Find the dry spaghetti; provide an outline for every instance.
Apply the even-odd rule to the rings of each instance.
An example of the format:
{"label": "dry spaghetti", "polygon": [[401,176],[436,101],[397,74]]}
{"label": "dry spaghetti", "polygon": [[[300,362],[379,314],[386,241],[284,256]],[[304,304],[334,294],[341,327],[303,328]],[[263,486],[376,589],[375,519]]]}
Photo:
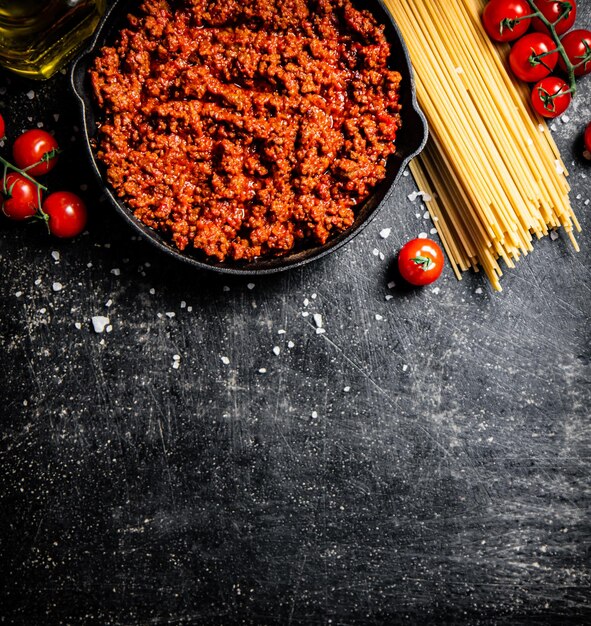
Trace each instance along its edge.
{"label": "dry spaghetti", "polygon": [[505,60],[509,48],[491,43],[481,25],[480,16],[486,0],[385,0],[399,26],[408,46],[416,75],[418,100],[429,121],[431,138],[424,153],[410,165],[418,186],[433,198],[427,204],[455,273],[459,279],[462,271],[483,269],[496,289],[500,291],[501,259],[511,268],[514,262],[531,251],[533,239],[548,235],[549,230],[563,227],[578,251],[572,230],[581,230],[569,201],[568,174],[546,123],[531,111],[526,88],[516,85],[506,71]]}

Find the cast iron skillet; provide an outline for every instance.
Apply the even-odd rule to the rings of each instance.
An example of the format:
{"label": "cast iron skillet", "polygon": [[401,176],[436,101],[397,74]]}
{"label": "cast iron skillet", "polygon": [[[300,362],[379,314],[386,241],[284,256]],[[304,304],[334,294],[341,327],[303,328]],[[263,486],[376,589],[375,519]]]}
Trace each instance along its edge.
{"label": "cast iron skillet", "polygon": [[389,160],[386,177],[357,211],[356,221],[348,230],[332,238],[325,245],[315,245],[295,251],[285,256],[273,258],[264,258],[246,263],[210,261],[197,251],[187,250],[181,252],[161,234],[149,228],[135,218],[125,203],[118,199],[106,181],[103,168],[96,158],[90,143],[96,134],[97,123],[102,117],[94,99],[88,73],[89,68],[102,46],[113,44],[118,32],[126,25],[126,16],[139,4],[139,0],[116,0],[109,9],[87,48],[74,62],[71,71],[71,82],[80,104],[86,148],[94,171],[110,202],[128,223],[145,238],[168,255],[197,268],[235,275],[250,275],[271,274],[298,267],[323,257],[335,251],[353,239],[370,223],[392,192],[402,172],[410,160],[423,149],[427,139],[427,125],[424,115],[417,104],[414,80],[408,53],[400,32],[392,17],[381,0],[364,0],[358,3],[360,8],[370,10],[379,22],[386,27],[386,35],[392,49],[391,67],[401,73],[402,127],[397,136],[397,152]]}

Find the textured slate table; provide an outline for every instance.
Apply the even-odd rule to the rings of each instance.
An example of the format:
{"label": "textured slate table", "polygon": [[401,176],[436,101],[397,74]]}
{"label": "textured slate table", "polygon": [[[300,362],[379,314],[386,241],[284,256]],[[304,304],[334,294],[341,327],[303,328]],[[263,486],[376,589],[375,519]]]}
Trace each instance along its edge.
{"label": "textured slate table", "polygon": [[[564,239],[540,241],[534,253],[504,277],[504,294],[493,294],[482,278],[469,275],[459,284],[448,270],[437,287],[411,293],[387,289],[394,252],[406,239],[431,229],[420,205],[407,200],[414,187],[409,176],[369,229],[346,249],[317,265],[266,280],[224,280],[188,271],[137,240],[99,194],[82,154],[75,106],[64,75],[41,85],[0,74],[0,101],[13,139],[22,129],[42,123],[68,147],[49,186],[82,191],[92,210],[88,233],[69,243],[49,239],[40,228],[1,223],[1,327],[0,560],[4,578],[0,599],[0,622],[28,624],[286,624],[423,623],[512,624],[589,623],[590,402],[591,208],[591,164],[581,160],[583,124],[591,119],[591,81],[584,81],[568,123],[557,122],[555,134],[572,173],[573,201],[585,230],[578,256]],[[109,317],[112,332],[95,333],[90,321],[95,314]],[[327,333],[317,336],[312,314],[321,313]],[[591,7],[585,4],[582,23],[591,22]],[[378,235],[386,226],[393,229],[387,241]]]}

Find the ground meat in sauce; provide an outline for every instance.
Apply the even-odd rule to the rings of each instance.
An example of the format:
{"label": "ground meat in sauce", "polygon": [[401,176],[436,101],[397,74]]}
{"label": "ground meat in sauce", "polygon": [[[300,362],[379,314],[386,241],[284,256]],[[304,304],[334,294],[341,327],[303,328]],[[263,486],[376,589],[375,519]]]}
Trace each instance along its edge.
{"label": "ground meat in sauce", "polygon": [[400,125],[399,74],[388,69],[390,49],[381,27],[369,12],[356,10],[348,0],[144,0],[136,16],[129,16],[129,26],[122,30],[114,47],[103,47],[90,72],[97,101],[104,113],[98,141],[98,157],[105,164],[109,183],[143,223],[170,236],[180,250],[192,246],[217,260],[250,260],[263,255],[280,255],[302,245],[325,242],[332,235],[353,225],[356,208],[385,176],[387,158],[395,152],[395,136]]}

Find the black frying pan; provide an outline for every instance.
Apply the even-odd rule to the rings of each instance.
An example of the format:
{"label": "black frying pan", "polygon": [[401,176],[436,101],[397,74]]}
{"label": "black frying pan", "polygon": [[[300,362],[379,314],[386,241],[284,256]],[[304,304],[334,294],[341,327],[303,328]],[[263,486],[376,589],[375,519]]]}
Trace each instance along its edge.
{"label": "black frying pan", "polygon": [[397,152],[389,159],[386,177],[357,211],[356,221],[348,230],[333,237],[325,245],[315,245],[295,251],[285,256],[264,258],[246,263],[210,261],[196,251],[188,250],[181,252],[162,235],[146,226],[134,217],[132,212],[113,192],[106,180],[102,166],[97,160],[90,143],[95,136],[101,114],[94,100],[88,72],[95,56],[104,45],[112,45],[119,31],[126,25],[126,16],[140,0],[116,0],[109,9],[87,48],[74,62],[71,71],[71,83],[80,103],[86,147],[94,170],[110,202],[128,223],[145,238],[168,255],[197,268],[235,275],[247,275],[270,274],[301,266],[330,254],[353,239],[370,223],[393,190],[402,172],[410,160],[423,149],[427,139],[427,125],[426,120],[416,101],[414,78],[407,50],[400,32],[393,19],[381,0],[363,0],[362,8],[371,11],[379,22],[386,27],[386,36],[392,48],[391,67],[402,74],[401,94],[402,114],[402,125],[397,138]]}

